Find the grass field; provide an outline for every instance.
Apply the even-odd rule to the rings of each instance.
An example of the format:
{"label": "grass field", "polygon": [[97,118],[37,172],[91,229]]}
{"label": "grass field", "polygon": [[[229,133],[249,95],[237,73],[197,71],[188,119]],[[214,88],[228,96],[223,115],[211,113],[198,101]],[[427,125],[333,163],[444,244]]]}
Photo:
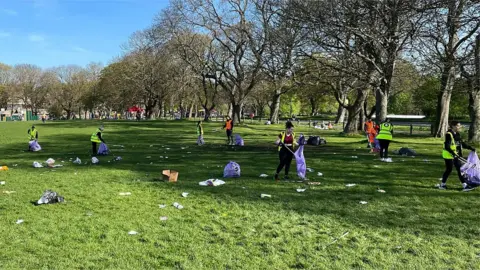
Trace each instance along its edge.
{"label": "grass field", "polygon": [[[28,123],[0,123],[0,165],[9,165],[10,171],[0,173],[0,180],[7,184],[0,186],[0,269],[290,269],[480,269],[479,190],[463,194],[455,174],[450,177],[448,192],[434,189],[444,169],[441,157],[442,141],[420,136],[395,138],[391,151],[407,145],[418,152],[417,158],[393,156],[394,163],[382,163],[366,149],[362,137],[340,137],[338,131],[319,131],[303,127],[295,132],[320,135],[328,140],[327,146],[306,146],[305,153],[308,166],[316,171],[308,174],[309,180],[322,182],[318,187],[295,182],[275,183],[271,177],[259,178],[262,173],[272,176],[278,161],[276,149],[272,144],[282,127],[247,124],[234,131],[243,135],[246,145],[241,148],[224,146],[224,134],[219,123],[205,124],[205,146],[196,146],[195,122],[182,121],[146,122],[105,122],[104,136],[114,155],[100,157],[100,165],[85,164],[90,158],[90,136],[99,122],[68,122],[36,123],[43,151],[35,153],[26,152]],[[66,203],[36,206],[32,205],[46,189],[52,189],[65,197]],[[243,176],[238,179],[222,179],[223,167],[231,160],[239,162]],[[180,171],[178,183],[168,183],[157,180],[164,168]],[[33,161],[45,162],[49,157],[65,167],[52,169],[32,167]],[[203,187],[197,183],[210,178],[219,178],[226,181],[225,186]],[[83,165],[74,165],[69,159],[82,158]],[[185,207],[179,211],[171,205],[177,201]],[[307,187],[305,193],[297,193],[296,188]],[[272,194],[271,198],[259,198],[262,193]],[[113,156],[122,156],[122,161],[112,161]],[[131,196],[120,196],[119,192],[131,192]],[[189,197],[182,197],[181,192],[189,192]],[[23,224],[15,224],[18,219],[24,219]],[[160,216],[167,216],[169,220],[161,221]],[[356,183],[355,187],[345,187],[349,183]],[[139,234],[128,235],[133,230]],[[378,192],[379,187],[387,193]]]}

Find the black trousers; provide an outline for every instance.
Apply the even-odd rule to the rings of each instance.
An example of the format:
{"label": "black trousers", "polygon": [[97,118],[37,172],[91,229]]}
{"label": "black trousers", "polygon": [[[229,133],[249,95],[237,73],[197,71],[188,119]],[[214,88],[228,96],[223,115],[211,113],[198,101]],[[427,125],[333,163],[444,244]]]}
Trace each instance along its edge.
{"label": "black trousers", "polygon": [[96,155],[97,153],[97,143],[96,142],[92,142],[92,155]]}
{"label": "black trousers", "polygon": [[288,175],[291,163],[294,155],[289,150],[284,147],[283,146],[279,152],[279,155],[280,163],[277,168],[276,173],[277,174],[279,174],[281,170],[285,167],[285,175]]}
{"label": "black trousers", "polygon": [[390,142],[390,140],[379,139],[380,149],[380,157],[383,158],[388,158],[388,149]]}
{"label": "black trousers", "polygon": [[226,132],[227,138],[227,144],[231,143],[232,145],[233,143],[233,135],[232,137],[233,130],[228,130],[227,128]]}
{"label": "black trousers", "polygon": [[466,181],[464,177],[462,175],[460,169],[462,165],[459,159],[444,159],[445,161],[446,169],[443,175],[442,179],[442,183],[446,183],[448,178],[452,171],[454,166],[456,168],[459,179],[461,183],[465,183]]}

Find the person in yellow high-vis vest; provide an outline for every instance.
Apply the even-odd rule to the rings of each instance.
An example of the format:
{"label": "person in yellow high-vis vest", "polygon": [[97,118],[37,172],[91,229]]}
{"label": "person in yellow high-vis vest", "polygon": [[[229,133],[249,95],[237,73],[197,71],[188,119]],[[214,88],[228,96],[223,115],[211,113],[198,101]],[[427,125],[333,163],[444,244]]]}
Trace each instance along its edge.
{"label": "person in yellow high-vis vest", "polygon": [[104,139],[102,137],[102,133],[105,127],[101,126],[91,135],[92,149],[92,156],[98,155],[97,154],[97,144],[102,142],[105,143]]}
{"label": "person in yellow high-vis vest", "polygon": [[380,155],[381,161],[390,162],[392,162],[392,158],[388,158],[388,151],[389,145],[393,138],[393,125],[391,124],[389,119],[387,118],[384,122],[380,124],[380,127],[378,135],[376,137],[379,142],[380,146]]}
{"label": "person in yellow high-vis vest", "polygon": [[286,122],[286,129],[284,132],[280,133],[276,142],[276,145],[278,145],[279,157],[280,163],[277,168],[274,179],[278,181],[279,179],[279,174],[285,166],[285,175],[284,179],[287,180],[289,179],[289,171],[290,167],[294,154],[294,147],[297,143],[295,140],[294,125],[290,122]]}
{"label": "person in yellow high-vis vest", "polygon": [[461,169],[462,164],[459,158],[463,157],[462,147],[468,149],[472,151],[476,151],[474,148],[463,142],[460,135],[461,125],[458,121],[451,121],[450,127],[445,136],[445,140],[443,149],[442,156],[445,162],[446,169],[443,175],[441,184],[439,185],[439,189],[447,189],[446,183],[448,178],[452,171],[454,166],[457,171],[459,179],[461,182],[463,187],[463,191],[470,191],[474,189],[467,184],[465,177],[461,173],[460,167]]}
{"label": "person in yellow high-vis vest", "polygon": [[32,124],[31,129],[28,129],[27,133],[29,137],[30,142],[31,141],[34,140],[38,140],[38,132],[34,124],[33,126]]}

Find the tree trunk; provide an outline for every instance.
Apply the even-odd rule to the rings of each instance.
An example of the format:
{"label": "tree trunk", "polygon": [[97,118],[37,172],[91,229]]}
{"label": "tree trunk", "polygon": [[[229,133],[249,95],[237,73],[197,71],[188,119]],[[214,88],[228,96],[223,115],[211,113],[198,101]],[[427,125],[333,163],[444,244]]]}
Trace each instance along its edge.
{"label": "tree trunk", "polygon": [[237,124],[241,123],[241,111],[242,105],[240,104],[233,104],[232,102],[232,110],[233,116],[232,118],[234,123]]}
{"label": "tree trunk", "polygon": [[276,91],[274,95],[272,97],[272,102],[270,106],[269,105],[270,111],[270,119],[269,119],[271,123],[278,123],[279,121],[279,114],[280,106],[281,94],[278,92],[280,91]]}
{"label": "tree trunk", "polygon": [[455,65],[452,59],[451,62],[445,63],[446,67],[444,69],[442,73],[441,83],[441,87],[440,92],[438,96],[436,116],[435,127],[435,137],[443,137],[448,129],[449,113],[449,109],[452,92],[456,73],[455,70]]}
{"label": "tree trunk", "polygon": [[231,119],[233,115],[233,105],[234,104],[230,103],[228,109],[228,114],[227,114]]}
{"label": "tree trunk", "polygon": [[347,122],[344,127],[344,131],[342,132],[349,134],[357,133],[358,129],[358,121],[359,113],[354,111],[356,111],[356,109],[352,107],[348,109],[348,117]]}
{"label": "tree trunk", "polygon": [[192,115],[194,107],[194,103],[192,103],[192,105],[190,107],[189,111],[189,115],[188,119],[191,120],[192,119]]}
{"label": "tree trunk", "polygon": [[[347,112],[347,109],[343,107],[339,102],[338,104],[337,115],[335,120],[335,124],[342,123],[345,121],[345,117]],[[346,95],[342,93],[339,93],[339,99],[344,103],[346,103]]]}
{"label": "tree trunk", "polygon": [[387,117],[388,99],[388,92],[384,93],[380,87],[379,86],[376,90],[376,96],[375,94],[376,103],[375,108],[376,106],[376,120],[379,124],[380,123],[384,122]]}
{"label": "tree trunk", "polygon": [[316,112],[317,114],[318,109],[317,100],[314,98],[309,98],[309,100],[311,107],[311,114],[309,115],[314,116],[315,116]]}
{"label": "tree trunk", "polygon": [[477,93],[470,93],[469,106],[470,113],[471,123],[469,130],[468,138],[469,142],[476,143],[480,143],[480,92],[475,92]]}

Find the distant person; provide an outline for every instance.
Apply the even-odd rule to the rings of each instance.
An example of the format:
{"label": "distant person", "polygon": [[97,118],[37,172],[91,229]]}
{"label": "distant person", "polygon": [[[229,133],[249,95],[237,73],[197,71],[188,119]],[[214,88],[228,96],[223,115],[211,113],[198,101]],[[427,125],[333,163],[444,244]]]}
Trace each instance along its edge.
{"label": "distant person", "polygon": [[233,130],[234,124],[232,119],[228,116],[226,117],[226,121],[223,127],[226,131],[227,139],[227,145],[234,145],[234,142],[232,134],[233,134]]}
{"label": "distant person", "polygon": [[442,156],[445,162],[445,166],[446,168],[442,178],[441,184],[439,185],[439,189],[447,189],[446,183],[448,178],[452,171],[455,165],[459,179],[462,184],[463,190],[461,190],[465,192],[473,190],[475,188],[468,185],[465,178],[461,173],[460,169],[462,165],[460,160],[463,156],[462,147],[468,149],[472,151],[476,151],[474,148],[463,142],[460,135],[461,125],[458,121],[452,121],[448,130],[445,136],[445,140],[443,149]]}
{"label": "distant person", "polygon": [[280,162],[277,168],[274,178],[277,182],[279,179],[279,174],[284,167],[285,169],[285,175],[284,179],[287,180],[289,179],[289,171],[292,160],[294,156],[293,152],[294,150],[294,145],[297,144],[295,140],[294,126],[291,122],[287,122],[285,126],[286,130],[280,133],[276,142],[276,145],[278,145],[279,157]]}
{"label": "distant person", "polygon": [[388,151],[389,145],[393,138],[393,125],[391,124],[389,119],[387,118],[380,126],[380,130],[376,138],[378,139],[380,146],[380,155],[381,161],[388,162],[392,162],[392,158],[388,158]]}
{"label": "distant person", "polygon": [[101,143],[101,142],[105,143],[104,139],[102,137],[102,133],[104,129],[104,126],[102,125],[91,135],[92,149],[92,156],[98,155],[97,154],[97,143]]}
{"label": "distant person", "polygon": [[42,119],[41,117],[42,123],[44,123],[46,122],[46,117],[45,113],[43,114],[42,115]]}

